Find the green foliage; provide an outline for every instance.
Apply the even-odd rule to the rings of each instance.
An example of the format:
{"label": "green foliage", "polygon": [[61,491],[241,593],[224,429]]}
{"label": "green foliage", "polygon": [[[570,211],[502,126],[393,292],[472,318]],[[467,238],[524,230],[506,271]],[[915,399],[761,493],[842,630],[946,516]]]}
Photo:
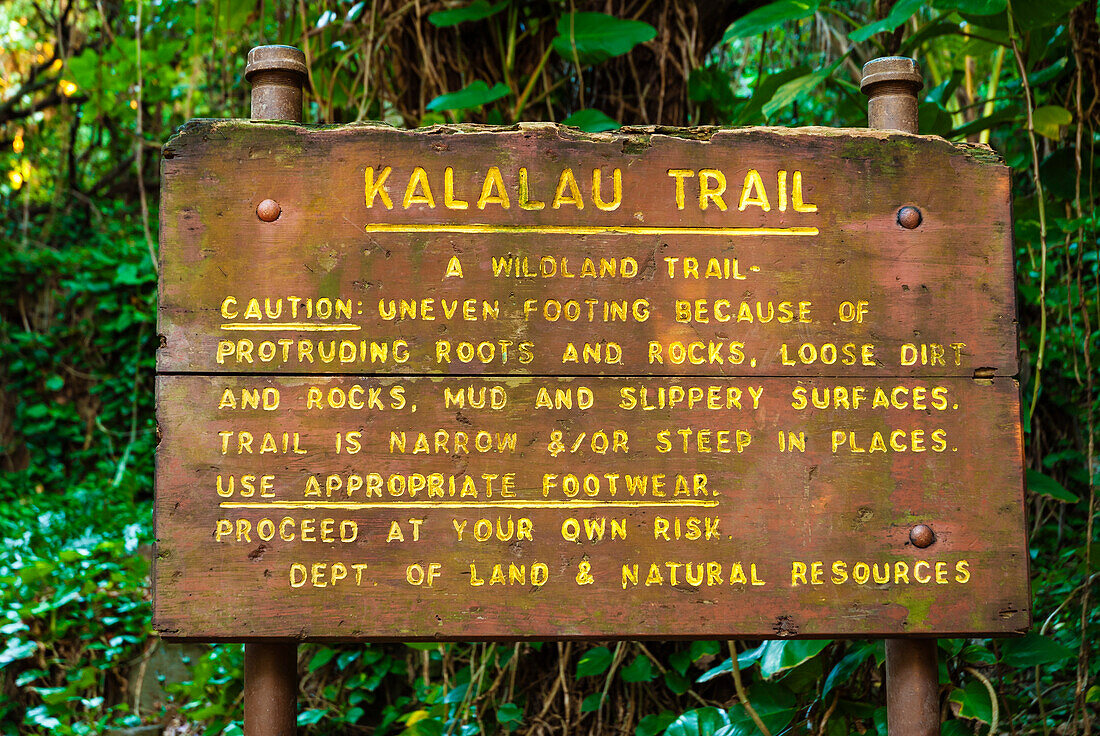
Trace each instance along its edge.
{"label": "green foliage", "polygon": [[1034,667],[1051,664],[1066,662],[1074,657],[1075,651],[1051,638],[1045,637],[1035,631],[1031,631],[1022,638],[1006,640],[1002,645],[1002,661],[1006,666],[1014,668]]}
{"label": "green foliage", "polygon": [[1026,478],[1028,489],[1033,492],[1055,500],[1070,503],[1076,503],[1080,500],[1078,496],[1070,492],[1054,479],[1034,469],[1028,469]]}
{"label": "green foliage", "polygon": [[490,17],[504,10],[508,3],[503,1],[491,4],[486,0],[475,0],[468,5],[431,13],[428,18],[429,22],[438,27],[448,27],[457,25],[461,23],[482,20]]}
{"label": "green foliage", "polygon": [[790,21],[799,21],[813,16],[821,3],[808,0],[779,0],[752,10],[730,26],[725,33],[723,41],[728,42],[733,40],[755,36],[772,30]]}
{"label": "green foliage", "polygon": [[610,651],[607,647],[600,646],[591,649],[582,656],[578,661],[576,669],[576,677],[580,678],[598,675],[602,674],[607,671],[612,661],[612,655]]}
{"label": "green foliage", "polygon": [[[126,701],[108,702],[104,695],[106,686],[118,684],[116,678],[149,645],[150,605],[146,591],[149,567],[147,558],[137,553],[140,544],[148,544],[145,510],[94,488],[73,488],[64,505],[33,499],[0,517],[0,543],[4,549],[0,564],[0,630],[4,647],[0,654],[0,674],[8,697],[0,701],[0,727],[28,733],[89,734],[102,731],[106,726],[139,722]],[[12,687],[19,688],[23,696],[13,697]]]}
{"label": "green foliage", "polygon": [[923,0],[899,0],[891,9],[888,15],[881,19],[864,25],[852,31],[848,37],[853,41],[857,43],[863,42],[880,33],[893,31],[912,17],[923,5]]}
{"label": "green foliage", "polygon": [[63,217],[57,227],[77,235],[66,249],[19,247],[9,231],[8,246],[0,260],[0,277],[9,287],[0,292],[0,369],[6,394],[23,397],[13,413],[14,431],[1,450],[9,457],[34,459],[0,477],[0,498],[26,499],[26,490],[51,494],[64,491],[74,478],[97,472],[109,485],[148,496],[152,478],[154,357],[156,344],[154,302],[155,277],[144,242],[135,238],[133,220],[121,209],[94,231]]}
{"label": "green foliage", "polygon": [[604,132],[621,128],[620,124],[599,110],[585,108],[574,113],[561,122],[566,125],[575,126],[586,132]]}
{"label": "green foliage", "polygon": [[[130,675],[151,649],[148,591],[155,316],[156,150],[189,117],[247,115],[244,51],[260,41],[308,47],[311,81],[305,115],[314,122],[378,119],[408,127],[447,120],[503,123],[523,119],[558,120],[594,133],[657,119],[645,112],[654,94],[649,68],[667,57],[681,59],[683,118],[695,124],[866,125],[857,71],[870,57],[898,53],[919,57],[927,77],[919,108],[921,132],[993,145],[1013,171],[1029,519],[1036,629],[1017,640],[942,640],[940,650],[946,736],[991,731],[995,688],[1000,733],[1077,733],[1100,694],[1093,642],[1100,639],[1095,587],[1100,560],[1094,529],[1100,361],[1100,267],[1095,71],[1087,5],[1074,1],[941,0],[876,3],[787,0],[761,4],[723,29],[690,28],[695,39],[713,31],[714,49],[676,46],[677,23],[661,3],[626,5],[500,2],[269,2],[75,3],[64,18],[57,3],[14,0],[0,7],[2,44],[0,280],[0,540],[0,732],[83,734],[177,718],[204,733],[241,734],[242,646],[212,645],[189,663],[189,679],[166,684],[168,703],[160,712],[135,712]],[[619,704],[633,698],[632,720],[620,725],[639,736],[758,733],[756,724],[733,690],[733,664],[726,641],[650,643],[343,645],[300,648],[302,732],[433,736],[550,730],[605,731]],[[738,644],[737,670],[750,705],[772,733],[885,733],[882,642],[781,640]]]}
{"label": "green foliage", "polygon": [[511,90],[505,84],[497,83],[491,89],[485,81],[475,80],[461,90],[436,97],[427,104],[426,109],[430,111],[441,111],[465,109],[477,107],[493,102],[510,94]]}
{"label": "green foliage", "polygon": [[[760,719],[772,734],[780,733],[792,723],[799,709],[797,696],[780,683],[758,682],[749,691],[748,699]],[[730,728],[719,736],[748,736],[759,733],[755,723],[742,704],[736,704],[730,711]]]}
{"label": "green foliage", "polygon": [[636,45],[649,41],[655,37],[657,30],[646,22],[622,19],[602,13],[590,12],[575,12],[563,15],[557,22],[558,36],[553,39],[552,47],[563,59],[583,65],[593,65],[630,52]]}

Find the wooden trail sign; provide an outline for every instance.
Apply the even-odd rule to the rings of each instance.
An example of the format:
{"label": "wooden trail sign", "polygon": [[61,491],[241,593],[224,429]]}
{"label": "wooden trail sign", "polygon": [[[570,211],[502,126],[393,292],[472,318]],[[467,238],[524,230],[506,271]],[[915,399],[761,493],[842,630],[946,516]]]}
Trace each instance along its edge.
{"label": "wooden trail sign", "polygon": [[427,639],[970,635],[1021,631],[1029,621],[1008,172],[987,148],[910,135],[837,129],[640,130],[588,136],[551,125],[401,131],[373,125],[317,129],[236,121],[198,121],[186,125],[164,151],[158,397],[156,624],[163,635],[182,638]]}

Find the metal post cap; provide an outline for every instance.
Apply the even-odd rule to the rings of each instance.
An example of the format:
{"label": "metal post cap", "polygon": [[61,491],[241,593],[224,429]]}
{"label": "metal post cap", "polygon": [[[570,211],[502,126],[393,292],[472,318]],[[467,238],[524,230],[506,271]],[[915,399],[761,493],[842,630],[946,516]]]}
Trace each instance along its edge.
{"label": "metal post cap", "polygon": [[282,71],[300,74],[304,78],[307,74],[307,70],[304,53],[296,47],[284,45],[265,45],[252,48],[248,53],[245,73],[246,79],[251,80],[254,74],[266,71]]}
{"label": "metal post cap", "polygon": [[875,58],[865,63],[862,70],[861,91],[865,94],[869,94],[869,88],[873,85],[884,82],[907,82],[915,85],[914,92],[924,86],[919,64],[916,60],[908,57],[891,56]]}

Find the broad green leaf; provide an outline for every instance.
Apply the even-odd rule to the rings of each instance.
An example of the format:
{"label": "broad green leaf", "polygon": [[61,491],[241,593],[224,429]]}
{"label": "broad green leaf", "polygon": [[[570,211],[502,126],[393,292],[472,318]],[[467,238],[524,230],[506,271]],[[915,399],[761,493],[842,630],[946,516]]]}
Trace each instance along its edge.
{"label": "broad green leaf", "polygon": [[564,124],[577,127],[586,132],[601,132],[620,129],[621,125],[601,111],[595,109],[587,108],[574,113],[561,122]]}
{"label": "broad green leaf", "polygon": [[1017,120],[1017,111],[1010,108],[1005,108],[994,112],[994,113],[988,116],[977,119],[952,130],[946,137],[955,139],[962,138],[986,129],[991,129],[1003,123]]}
{"label": "broad green leaf", "polygon": [[711,63],[706,66],[692,70],[688,78],[688,96],[693,102],[706,103],[714,109],[714,114],[721,119],[731,120],[735,114],[739,99],[735,93],[733,85],[734,80],[731,76],[728,69],[717,63]]}
{"label": "broad green leaf", "polygon": [[1079,501],[1079,497],[1066,489],[1058,482],[1046,475],[1028,468],[1027,475],[1027,486],[1029,490],[1062,502],[1075,503]]}
{"label": "broad green leaf", "polygon": [[450,704],[459,703],[463,701],[469,688],[469,683],[462,683],[447,691],[442,698],[441,702],[445,704]]}
{"label": "broad green leaf", "polygon": [[584,65],[594,65],[613,57],[628,53],[638,44],[648,42],[656,36],[656,28],[642,21],[628,20],[597,12],[577,12],[563,15],[557,22],[558,35],[552,41],[552,47],[564,59],[571,62],[575,60]]}
{"label": "broad green leaf", "polygon": [[898,55],[913,55],[915,49],[920,49],[927,41],[947,35],[956,35],[959,31],[959,24],[946,21],[941,19],[926,24],[915,33],[905,38],[898,51]]}
{"label": "broad green leaf", "polygon": [[496,712],[497,721],[501,723],[509,723],[511,722],[518,723],[522,721],[523,711],[519,706],[513,703],[505,703],[497,707]]}
{"label": "broad green leaf", "polygon": [[407,641],[406,646],[417,651],[435,651],[439,649],[439,644],[423,642],[414,642],[408,643]]}
{"label": "broad green leaf", "polygon": [[934,87],[925,90],[924,95],[925,101],[936,103],[941,106],[947,105],[949,100],[953,97],[958,87],[964,82],[965,78],[964,72],[960,70],[954,70],[950,75],[946,76],[942,82]]}
{"label": "broad green leaf", "polygon": [[315,724],[322,720],[328,713],[328,709],[308,709],[297,714],[297,725],[302,726]]}
{"label": "broad green leaf", "polygon": [[598,675],[606,672],[613,658],[609,649],[603,646],[599,646],[590,650],[583,655],[578,662],[576,669],[576,677],[579,678],[589,676]]}
{"label": "broad green leaf", "polygon": [[28,709],[24,718],[25,722],[32,723],[44,729],[54,729],[60,726],[61,722],[55,717],[50,715],[46,706],[42,705]]}
{"label": "broad green leaf", "polygon": [[1095,685],[1090,687],[1086,693],[1085,700],[1086,703],[1100,702],[1100,686]]}
{"label": "broad green leaf", "polygon": [[340,654],[337,658],[337,664],[339,669],[342,670],[346,669],[349,664],[360,658],[362,650],[357,649],[355,650],[347,651]]}
{"label": "broad green leaf", "polygon": [[905,22],[924,4],[924,0],[900,0],[893,7],[888,15],[884,18],[856,29],[849,33],[848,38],[857,43],[865,41],[877,33],[892,31]]}
{"label": "broad green leaf", "polygon": [[683,676],[674,670],[667,670],[664,675],[665,684],[674,694],[681,695],[690,689],[690,682]]}
{"label": "broad green leaf", "polygon": [[962,650],[961,655],[964,660],[969,663],[981,666],[991,665],[996,663],[996,657],[993,652],[984,646],[979,644],[972,644],[967,646]]}
{"label": "broad green leaf", "polygon": [[800,66],[769,75],[758,81],[750,99],[737,113],[736,123],[740,125],[764,123],[762,108],[772,99],[778,89],[788,82],[810,73],[810,67]]}
{"label": "broad green leaf", "polygon": [[31,609],[32,615],[40,615],[48,611],[60,609],[72,601],[77,600],[81,598],[81,588],[74,588],[67,591],[59,596],[42,601],[38,605]]}
{"label": "broad green leaf", "polygon": [[[697,683],[701,683],[706,682],[720,675],[727,673],[732,672],[732,658],[727,658],[720,664],[707,671],[696,680]],[[763,652],[764,645],[754,649],[741,652],[738,656],[738,666],[741,671],[758,661]]]}
{"label": "broad green leaf", "polygon": [[759,35],[789,21],[796,21],[812,16],[817,10],[821,0],[779,0],[753,10],[740,18],[729,27],[723,37],[723,44],[735,39]]}
{"label": "broad green leaf", "polygon": [[729,725],[730,719],[726,712],[714,707],[706,707],[685,712],[672,722],[664,732],[664,736],[712,736],[720,729]]}
{"label": "broad green leaf", "polygon": [[[781,734],[793,720],[799,708],[795,695],[781,683],[759,682],[748,689],[747,695],[752,706],[771,733]],[[739,702],[729,710],[730,725],[716,732],[715,736],[756,736],[760,733],[754,722]]]}
{"label": "broad green leaf", "polygon": [[767,641],[761,659],[761,671],[763,676],[769,679],[780,672],[795,667],[821,652],[826,647],[832,642],[828,639],[816,640],[801,640],[781,639]]}
{"label": "broad green leaf", "polygon": [[630,665],[622,669],[620,675],[622,680],[627,683],[644,682],[651,682],[656,676],[657,672],[649,658],[639,654],[631,663]]}
{"label": "broad green leaf", "polygon": [[1032,116],[1035,131],[1047,138],[1057,141],[1060,136],[1060,127],[1068,125],[1073,121],[1072,113],[1064,108],[1056,105],[1048,105],[1039,107],[1033,111]]}
{"label": "broad green leaf", "polygon": [[830,672],[823,686],[822,699],[826,696],[838,685],[845,683],[866,659],[874,654],[874,645],[868,644],[861,644],[856,646],[837,663]]}
{"label": "broad green leaf", "polygon": [[33,687],[32,690],[48,705],[55,705],[63,703],[69,698],[69,693],[67,688],[63,687]]}
{"label": "broad green leaf", "polygon": [[875,709],[872,719],[875,727],[875,732],[880,736],[889,736],[888,732],[887,709],[883,706]]}
{"label": "broad green leaf", "polygon": [[15,680],[16,687],[23,687],[41,677],[48,674],[45,670],[33,669],[22,671]]}
{"label": "broad green leaf", "polygon": [[939,135],[945,137],[951,134],[952,119],[951,115],[935,102],[921,102],[918,107],[918,129],[920,133]]}
{"label": "broad green leaf", "polygon": [[942,12],[958,11],[972,15],[992,15],[1004,12],[1007,7],[1007,0],[933,0],[932,7]]}
{"label": "broad green leaf", "polygon": [[635,736],[655,736],[669,726],[676,718],[675,714],[668,710],[664,710],[659,714],[653,714],[643,717],[639,722],[635,730]]}
{"label": "broad green leaf", "polygon": [[669,656],[669,663],[680,675],[685,675],[691,664],[691,659],[688,652],[680,649]]}
{"label": "broad green leaf", "polygon": [[1012,13],[1020,30],[1028,31],[1060,22],[1074,7],[1080,4],[1081,0],[1026,0],[1022,2],[1013,2],[1012,7]]}
{"label": "broad green leaf", "polygon": [[845,57],[842,56],[829,66],[807,75],[797,78],[785,83],[777,89],[773,97],[763,106],[762,111],[765,118],[769,118],[775,113],[791,104],[795,101],[811,92],[823,81],[832,75],[842,62]]}
{"label": "broad green leaf", "polygon": [[355,3],[349,10],[344,21],[350,23],[357,21],[362,14],[367,4],[365,0],[361,0]]}
{"label": "broad green leaf", "polygon": [[[1068,64],[1068,58],[1062,57],[1049,66],[1037,71],[1028,74],[1028,83],[1034,87],[1046,84],[1060,75],[1066,68]],[[1014,79],[1006,84],[1006,87],[1013,88],[1018,88],[1020,85],[1018,80]],[[1048,458],[1044,458],[1044,465],[1046,460]]]}
{"label": "broad green leaf", "polygon": [[423,717],[413,723],[403,732],[404,736],[441,736],[444,732],[444,725],[441,719],[428,717]]}
{"label": "broad green leaf", "polygon": [[582,713],[594,712],[599,709],[603,696],[601,691],[596,693],[593,693],[585,697],[582,702],[581,709]]}
{"label": "broad green leaf", "polygon": [[696,640],[691,643],[689,650],[689,656],[692,662],[696,662],[704,656],[712,656],[717,655],[720,650],[718,642],[711,640]]}
{"label": "broad green leaf", "polygon": [[728,658],[718,665],[713,667],[700,676],[696,680],[697,683],[703,683],[721,675],[732,671],[732,658]]}
{"label": "broad green leaf", "polygon": [[510,88],[502,83],[497,83],[491,89],[484,81],[476,80],[460,90],[435,97],[427,104],[426,109],[430,111],[440,111],[464,109],[475,107],[495,101],[504,97],[511,93]]}
{"label": "broad green leaf", "polygon": [[482,20],[498,13],[507,6],[507,2],[499,2],[491,5],[487,0],[475,0],[468,5],[461,7],[438,11],[431,13],[428,18],[429,22],[438,27],[449,27],[465,22]]}
{"label": "broad green leaf", "polygon": [[325,647],[317,651],[311,659],[308,665],[308,672],[312,673],[329,663],[333,659],[336,654],[335,650]]}
{"label": "broad green leaf", "polygon": [[59,391],[64,385],[64,378],[55,374],[47,378],[45,385],[47,390],[54,391]]}
{"label": "broad green leaf", "polygon": [[1002,662],[1007,666],[1017,668],[1030,667],[1064,661],[1076,655],[1072,649],[1048,637],[1044,637],[1033,630],[1020,639],[1005,639],[1001,647]]}
{"label": "broad green leaf", "polygon": [[971,729],[967,727],[964,721],[958,720],[952,720],[943,724],[941,728],[941,736],[973,736]]}
{"label": "broad green leaf", "polygon": [[991,721],[992,713],[992,705],[988,691],[982,683],[973,679],[963,688],[957,688],[949,695],[949,701],[960,705],[958,715],[963,718],[975,719],[987,724]]}

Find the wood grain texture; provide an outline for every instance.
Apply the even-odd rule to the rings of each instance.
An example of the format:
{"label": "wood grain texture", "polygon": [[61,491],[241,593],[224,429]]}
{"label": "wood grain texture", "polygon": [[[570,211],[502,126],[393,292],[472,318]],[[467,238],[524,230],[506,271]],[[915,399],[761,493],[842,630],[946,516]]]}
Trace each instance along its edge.
{"label": "wood grain texture", "polygon": [[[591,135],[543,124],[402,131],[375,125],[317,128],[236,121],[193,121],[165,146],[162,173],[158,378],[155,627],[170,638],[352,640],[971,635],[1020,633],[1030,621],[1008,169],[985,147],[881,131],[821,129],[641,129]],[[909,529],[923,522],[937,538],[926,550],[909,543]],[[901,207],[920,209],[919,226],[899,225]]]}
{"label": "wood grain texture", "polygon": [[[1020,632],[1030,621],[1016,383],[1010,379],[887,380],[862,383],[835,379],[438,378],[161,376],[157,384],[162,439],[158,453],[156,627],[165,636],[204,639],[295,636],[305,639],[404,639],[710,637],[969,635]],[[387,409],[306,408],[311,389],[348,392],[356,385],[383,398]],[[232,435],[223,454],[221,431],[252,433],[258,451],[263,432],[298,432],[300,453],[238,454],[239,434]],[[409,475],[474,478],[478,495],[431,497],[424,485],[410,498]],[[496,388],[508,397],[501,409],[442,408],[441,393]],[[859,409],[797,409],[797,391],[854,395],[857,384],[866,390]],[[246,474],[272,474],[270,498],[218,495],[217,475],[223,481]],[[226,393],[278,388],[278,410],[216,408]],[[592,390],[591,408],[535,409],[540,389],[580,389]],[[683,388],[686,397],[675,409],[624,409],[643,387],[655,405],[662,389]],[[526,566],[526,585],[490,585],[495,564]],[[628,493],[628,477],[652,476],[665,473],[664,495]],[[629,436],[623,451],[593,452],[595,433],[619,430]],[[376,473],[384,484],[378,495],[346,490],[348,476]],[[924,409],[872,407],[876,386],[902,404],[924,394]],[[937,541],[922,551],[908,541],[909,528],[920,522],[933,527]],[[408,566],[440,564],[431,588],[406,581]],[[332,541],[302,542],[302,520],[312,519],[318,539],[323,519],[332,519]],[[361,452],[336,454],[334,435],[362,431]],[[713,538],[687,539],[690,518],[718,520]],[[806,451],[779,452],[778,432],[805,433]],[[680,519],[681,540],[654,535],[657,518]],[[717,399],[722,408],[685,407],[692,386]],[[753,563],[762,585],[730,584],[734,562],[749,576]],[[478,519],[488,519],[493,536],[485,542],[474,539]],[[491,433],[493,451],[473,451],[478,432]],[[507,532],[524,518],[531,520],[530,540]],[[792,585],[792,565],[807,564],[807,584]],[[623,585],[623,566],[637,564],[640,583]],[[391,447],[390,431],[408,433],[404,454]],[[605,519],[603,541],[589,541],[586,528]],[[389,390],[400,386],[406,406],[392,410]],[[533,565],[547,565],[546,583],[532,585]],[[355,541],[339,541],[344,521],[355,522]],[[874,566],[863,585],[854,581],[860,561]],[[498,453],[497,435],[513,435],[515,448]],[[733,388],[744,391],[742,408],[726,407]],[[332,586],[333,563],[342,563],[350,574]],[[705,578],[706,562],[718,563],[721,583]],[[692,492],[676,495],[675,475],[684,474]],[[685,577],[703,563],[704,583],[694,586]],[[580,565],[591,565],[592,584],[578,585]],[[501,494],[503,475],[513,473],[513,498]],[[454,435],[469,434],[469,453],[456,449]],[[324,487],[330,473],[344,484],[329,496]],[[416,433],[428,432],[427,452],[415,451]],[[835,584],[834,562],[842,562],[849,579]],[[812,585],[812,562],[822,562],[821,585]],[[566,494],[566,474],[578,476],[578,492]],[[611,520],[620,521],[626,537],[611,539]],[[360,586],[352,583],[356,563],[367,565]],[[872,452],[875,431],[881,433],[887,451]],[[696,494],[692,478],[706,476],[706,493]],[[405,541],[386,541],[396,520]],[[833,431],[855,434],[834,448]],[[320,479],[319,494],[306,492],[311,475]],[[448,432],[447,446],[437,449],[435,431]],[[738,453],[736,430],[752,436]],[[913,452],[913,436],[920,430],[924,452]],[[667,452],[661,452],[660,431],[670,431]],[[934,451],[936,431],[942,431],[944,452]],[[262,519],[273,520],[265,541],[260,532]],[[580,538],[574,541],[567,519],[575,519]],[[410,519],[423,519],[415,542]],[[958,562],[965,561],[966,583],[959,582]],[[306,571],[292,584],[295,561]],[[652,563],[661,575],[646,585]],[[453,525],[467,522],[461,542]],[[872,578],[889,567],[888,583]],[[557,476],[544,494],[544,474]],[[555,431],[565,449],[553,453]],[[494,475],[491,496],[483,474]],[[607,474],[617,474],[614,496]],[[389,477],[405,479],[391,489]]]}
{"label": "wood grain texture", "polygon": [[[317,129],[236,121],[201,121],[188,124],[166,147],[163,167],[159,369],[166,372],[236,372],[512,374],[893,375],[973,375],[978,368],[1009,376],[1017,373],[1008,171],[987,148],[881,131],[816,129],[666,130],[588,135],[544,124],[505,129],[439,129],[411,132],[370,125]],[[347,300],[353,312],[346,333],[254,329],[243,315],[248,299],[282,301],[281,322],[287,321],[289,298]],[[803,342],[875,347],[868,365],[797,361],[794,355]],[[348,360],[320,358],[341,342],[407,343],[407,361],[373,361],[349,347]],[[900,351],[906,343],[964,344],[956,361],[905,364]],[[617,345],[623,356],[616,362],[563,362],[569,344]],[[637,274],[589,279],[581,275],[585,258],[636,262]],[[669,257],[681,272],[686,259],[718,259],[722,278],[669,277]],[[555,264],[556,277],[494,276],[492,262],[510,259],[536,274],[544,257]],[[704,169],[725,176],[724,212],[712,198],[701,210],[698,193]],[[594,206],[592,170],[602,171],[601,196],[609,202],[613,169],[621,171],[622,199],[612,212]],[[431,299],[431,320],[382,317],[387,304]],[[552,205],[565,167],[573,171],[584,208]],[[674,360],[668,353],[692,342],[720,346],[724,359]],[[492,166],[498,167],[509,206],[477,203]],[[808,302],[804,322],[760,321],[782,303]],[[418,165],[436,206],[402,201]],[[366,171],[377,181],[386,167],[391,210],[378,195],[366,206]],[[443,317],[444,306],[476,299],[477,322]],[[839,320],[841,302],[866,300],[869,315],[858,323]],[[770,209],[751,203],[761,192],[749,186],[749,202],[738,208],[749,171],[757,171]],[[544,313],[545,300],[576,301],[576,321]],[[919,207],[924,221],[913,231],[897,225],[897,210],[905,205]],[[527,170],[529,197],[545,203],[538,211],[519,207],[520,168]],[[281,215],[272,223],[259,221],[255,208],[266,198],[280,203]],[[705,300],[706,312],[678,322],[675,303]],[[454,355],[460,342],[495,345],[465,363]],[[607,302],[628,303],[632,313],[625,321],[604,321]],[[468,203],[463,211],[444,207],[446,168],[452,169],[453,198]],[[217,358],[222,341],[252,340],[250,351]],[[795,171],[800,172],[802,198],[818,211],[794,211]],[[257,357],[259,342],[289,341],[265,360]],[[676,168],[693,172],[682,180],[684,209],[676,208]],[[236,298],[236,321],[219,313],[225,297]],[[643,228],[626,232],[573,232],[570,228]],[[444,276],[455,255],[464,270],[462,278]],[[489,232],[432,232],[432,228],[485,227]],[[500,307],[496,317],[482,320],[482,300]],[[725,233],[729,228],[771,228],[767,234]],[[647,306],[644,322],[632,315],[637,299]],[[789,228],[817,230],[817,235],[775,234]],[[780,171],[785,172],[785,211],[780,211]],[[730,321],[713,320],[717,300],[729,302],[720,310]],[[450,342],[449,359],[439,358],[437,342]],[[378,227],[428,228],[409,232],[378,232]],[[650,359],[650,342],[662,346],[661,360]],[[308,358],[298,356],[298,340],[310,342]],[[427,192],[418,182],[414,198]]]}

